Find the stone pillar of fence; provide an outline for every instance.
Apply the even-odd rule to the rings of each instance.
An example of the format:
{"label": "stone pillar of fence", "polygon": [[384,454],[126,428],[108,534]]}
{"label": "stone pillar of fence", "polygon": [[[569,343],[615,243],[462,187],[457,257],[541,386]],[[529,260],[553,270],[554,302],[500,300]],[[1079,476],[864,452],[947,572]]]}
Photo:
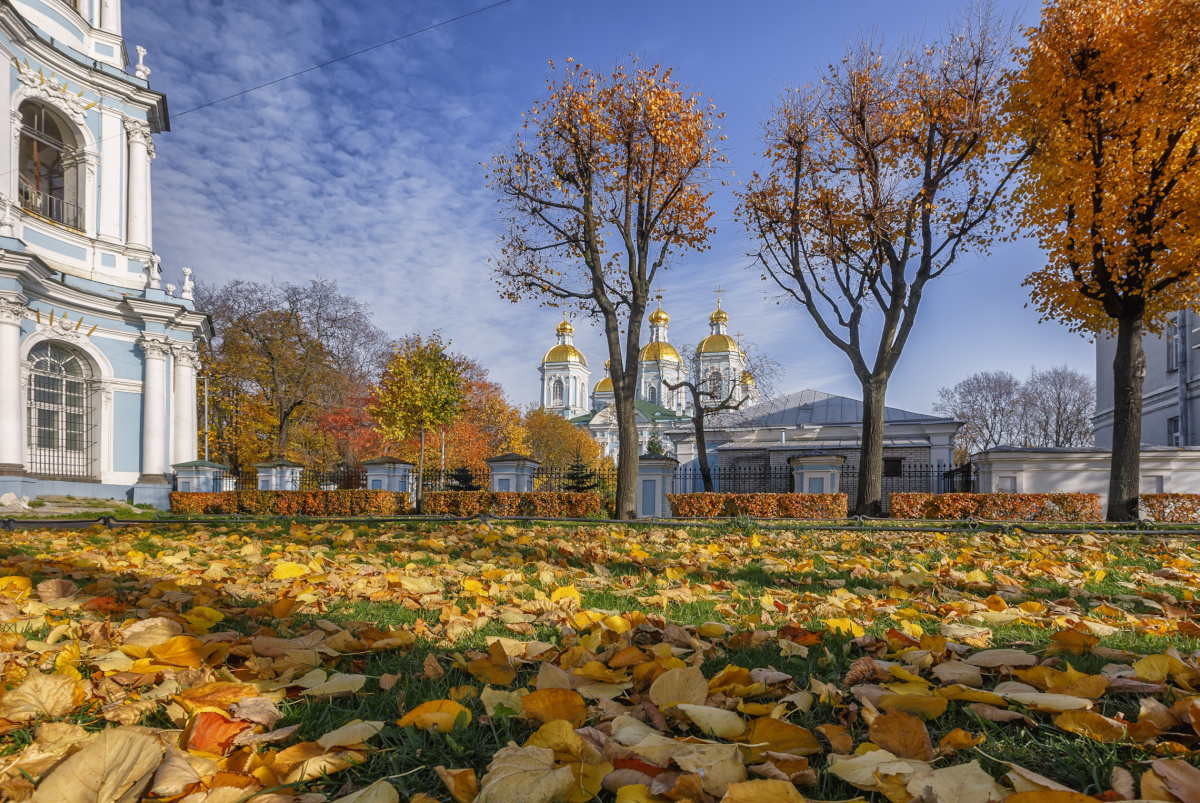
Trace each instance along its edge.
{"label": "stone pillar of fence", "polygon": [[832,494],[840,492],[840,475],[845,459],[844,455],[816,452],[791,457],[787,461],[792,468],[794,493]]}
{"label": "stone pillar of fence", "polygon": [[175,474],[175,490],[179,492],[193,492],[208,493],[222,490],[220,483],[225,473],[231,470],[229,466],[205,460],[196,460],[173,465],[172,468]]}
{"label": "stone pillar of fence", "polygon": [[371,490],[382,490],[392,492],[409,492],[410,475],[415,465],[398,458],[384,456],[362,462],[366,473],[366,489]]}
{"label": "stone pillar of fence", "polygon": [[254,464],[254,468],[257,470],[257,490],[299,490],[301,473],[303,469],[302,465],[288,460],[277,460]]}
{"label": "stone pillar of fence", "polygon": [[491,475],[490,490],[495,491],[529,492],[533,490],[534,475],[541,464],[531,458],[513,453],[487,459]]}
{"label": "stone pillar of fence", "polygon": [[636,510],[638,518],[666,518],[672,515],[666,495],[673,492],[672,484],[678,461],[671,457],[656,455],[643,455],[639,459]]}

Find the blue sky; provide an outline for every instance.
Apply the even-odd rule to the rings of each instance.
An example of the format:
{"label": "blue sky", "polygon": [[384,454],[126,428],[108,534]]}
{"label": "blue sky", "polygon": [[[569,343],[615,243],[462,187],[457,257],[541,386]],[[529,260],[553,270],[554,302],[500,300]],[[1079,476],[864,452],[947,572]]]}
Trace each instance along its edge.
{"label": "blue sky", "polygon": [[[157,137],[154,169],[154,239],[168,278],[178,283],[180,267],[191,266],[200,281],[223,282],[237,278],[300,282],[318,274],[338,280],[342,291],[371,303],[376,323],[394,335],[441,329],[461,351],[482,361],[518,404],[536,400],[540,357],[553,342],[557,312],[527,303],[515,306],[499,298],[487,263],[499,229],[480,163],[516,133],[523,112],[542,94],[550,58],[602,66],[633,51],[670,65],[724,110],[731,166],[739,176],[755,169],[758,125],[781,85],[813,81],[821,65],[841,58],[848,37],[874,26],[890,41],[936,33],[958,6],[948,2],[717,2],[646,0],[520,0],[280,84],[186,115],[189,108],[486,5],[486,0],[249,3],[217,0],[124,0],[123,17],[127,46],[147,46],[152,87],[168,94],[173,131]],[[938,389],[977,371],[1005,369],[1023,377],[1030,367],[1065,363],[1092,373],[1095,347],[1056,323],[1039,324],[1020,281],[1043,262],[1035,244],[998,244],[988,257],[970,256],[927,290],[915,332],[889,388],[888,405],[928,412]],[[717,233],[708,252],[682,261],[662,277],[672,343],[694,342],[704,336],[720,283],[732,326],[784,365],[783,390],[809,388],[859,397],[859,386],[844,357],[825,341],[800,309],[775,304],[745,255],[751,244],[732,219],[731,196],[719,192],[714,200]],[[604,350],[599,330],[578,321],[576,343],[589,359],[594,384],[603,374]],[[1022,8],[1029,23],[1038,9],[1009,2],[1009,14]]]}

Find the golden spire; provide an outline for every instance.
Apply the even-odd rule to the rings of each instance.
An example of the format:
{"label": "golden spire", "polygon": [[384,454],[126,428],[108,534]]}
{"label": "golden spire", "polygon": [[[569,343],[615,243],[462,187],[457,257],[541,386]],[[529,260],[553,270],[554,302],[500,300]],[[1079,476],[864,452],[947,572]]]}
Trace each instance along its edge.
{"label": "golden spire", "polygon": [[655,297],[658,303],[658,307],[649,317],[651,324],[662,325],[669,323],[670,319],[669,315],[663,311],[661,307],[662,295],[662,288],[660,283],[657,294]]}

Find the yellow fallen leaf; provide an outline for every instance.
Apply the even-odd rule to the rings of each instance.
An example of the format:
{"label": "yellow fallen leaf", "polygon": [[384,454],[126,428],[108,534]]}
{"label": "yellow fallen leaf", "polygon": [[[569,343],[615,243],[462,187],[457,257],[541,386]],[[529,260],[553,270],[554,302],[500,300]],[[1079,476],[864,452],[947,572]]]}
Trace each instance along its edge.
{"label": "yellow fallen leaf", "polygon": [[947,698],[940,696],[924,696],[916,695],[884,694],[878,700],[877,707],[882,710],[898,711],[919,716],[927,720],[939,717],[946,711],[948,703]]}
{"label": "yellow fallen leaf", "polygon": [[726,793],[719,803],[805,803],[805,798],[790,781],[774,779],[755,780],[730,784]]}
{"label": "yellow fallen leaf", "polygon": [[478,781],[473,769],[448,769],[443,766],[436,766],[435,771],[457,803],[471,803],[478,795]]}
{"label": "yellow fallen leaf", "polygon": [[833,632],[843,635],[848,635],[857,638],[862,637],[865,633],[864,629],[858,624],[847,618],[835,618],[823,620],[827,627]]}
{"label": "yellow fallen leaf", "polygon": [[701,732],[708,736],[723,739],[736,739],[744,734],[746,730],[746,725],[743,719],[735,712],[704,705],[679,704],[675,707],[698,727]]}
{"label": "yellow fallen leaf", "polygon": [[289,561],[280,561],[274,567],[271,574],[272,579],[279,580],[285,580],[303,576],[309,573],[309,569],[307,567],[295,562]]}
{"label": "yellow fallen leaf", "polygon": [[574,690],[558,688],[547,688],[534,691],[521,698],[521,704],[526,715],[542,723],[547,723],[557,720],[564,720],[579,728],[587,714],[587,706],[582,696]]}
{"label": "yellow fallen leaf", "polygon": [[420,704],[402,717],[396,724],[400,727],[415,727],[421,730],[433,730],[448,733],[454,729],[456,722],[460,721],[465,725],[469,725],[471,721],[471,714],[469,710],[458,703],[451,700],[436,700]]}

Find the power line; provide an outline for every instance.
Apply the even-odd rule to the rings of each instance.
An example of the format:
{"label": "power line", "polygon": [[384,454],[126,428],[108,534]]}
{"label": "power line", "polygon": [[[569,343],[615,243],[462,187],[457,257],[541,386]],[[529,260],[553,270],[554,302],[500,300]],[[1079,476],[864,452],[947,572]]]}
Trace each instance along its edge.
{"label": "power line", "polygon": [[258,90],[357,56],[472,16],[508,3],[513,0],[498,0],[500,1],[405,34],[389,40],[270,81],[238,92],[184,111],[173,116],[179,117]]}

